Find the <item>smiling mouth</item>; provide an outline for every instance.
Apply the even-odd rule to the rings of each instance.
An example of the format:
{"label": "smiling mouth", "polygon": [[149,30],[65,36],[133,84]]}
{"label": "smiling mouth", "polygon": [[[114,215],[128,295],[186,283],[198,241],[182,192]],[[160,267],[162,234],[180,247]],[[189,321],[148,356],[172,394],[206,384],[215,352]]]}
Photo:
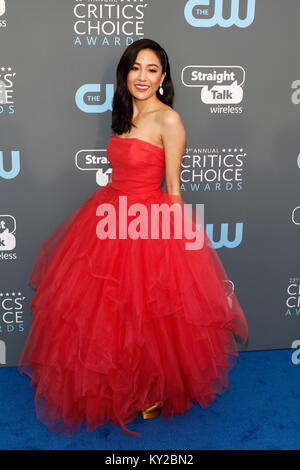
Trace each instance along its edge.
{"label": "smiling mouth", "polygon": [[150,86],[136,85],[135,84],[136,89],[143,91],[146,91],[149,87]]}

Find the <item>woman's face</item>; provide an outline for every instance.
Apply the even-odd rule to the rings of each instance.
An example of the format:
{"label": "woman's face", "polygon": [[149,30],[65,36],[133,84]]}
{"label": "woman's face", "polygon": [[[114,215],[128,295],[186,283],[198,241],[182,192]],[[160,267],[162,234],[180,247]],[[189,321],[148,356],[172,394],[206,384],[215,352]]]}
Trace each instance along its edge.
{"label": "woman's face", "polygon": [[[162,74],[162,66],[158,57],[152,49],[141,49],[137,55],[136,60],[127,75],[127,86],[129,91],[133,97],[139,100],[145,100],[154,95],[162,82],[166,74],[167,73]],[[137,86],[141,84],[141,87]]]}

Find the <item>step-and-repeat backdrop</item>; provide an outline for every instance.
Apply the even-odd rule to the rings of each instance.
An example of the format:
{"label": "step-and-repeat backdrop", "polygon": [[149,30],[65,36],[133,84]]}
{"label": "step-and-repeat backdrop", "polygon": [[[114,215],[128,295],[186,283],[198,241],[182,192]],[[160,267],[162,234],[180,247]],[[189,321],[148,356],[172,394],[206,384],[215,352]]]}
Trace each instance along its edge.
{"label": "step-and-repeat backdrop", "polygon": [[116,66],[124,49],[136,39],[151,38],[160,43],[168,53],[175,90],[174,108],[179,112],[187,130],[187,145],[182,162],[181,185],[183,198],[190,203],[204,203],[206,230],[214,244],[247,317],[249,328],[248,350],[288,348],[300,337],[299,279],[300,275],[300,200],[299,109],[300,103],[299,36],[300,1],[293,0],[242,0],[0,0],[0,318],[0,363],[2,367],[16,365],[31,324],[30,300],[35,292],[27,282],[34,258],[40,245],[64,219],[88,198],[96,189],[107,184],[110,166],[105,149],[111,132],[111,106],[115,85]]}

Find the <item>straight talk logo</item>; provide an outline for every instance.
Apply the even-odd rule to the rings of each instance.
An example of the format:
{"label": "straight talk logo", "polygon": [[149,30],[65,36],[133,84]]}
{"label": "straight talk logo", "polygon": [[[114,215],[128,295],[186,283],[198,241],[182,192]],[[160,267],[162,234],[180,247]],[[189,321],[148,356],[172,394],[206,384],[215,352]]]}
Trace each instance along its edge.
{"label": "straight talk logo", "polygon": [[200,88],[200,93],[201,101],[205,104],[238,104],[242,102],[243,98],[243,89],[245,81],[245,71],[243,67],[230,65],[226,66],[212,65],[187,65],[182,69],[181,78],[182,83],[185,87],[194,88]]}
{"label": "straight talk logo", "polygon": [[0,30],[6,28],[7,24],[7,21],[4,15],[5,15],[6,11],[6,7],[5,2],[4,0],[0,0]]}
{"label": "straight talk logo", "polygon": [[5,14],[6,9],[5,0],[0,0],[0,15],[1,17],[4,13]]}

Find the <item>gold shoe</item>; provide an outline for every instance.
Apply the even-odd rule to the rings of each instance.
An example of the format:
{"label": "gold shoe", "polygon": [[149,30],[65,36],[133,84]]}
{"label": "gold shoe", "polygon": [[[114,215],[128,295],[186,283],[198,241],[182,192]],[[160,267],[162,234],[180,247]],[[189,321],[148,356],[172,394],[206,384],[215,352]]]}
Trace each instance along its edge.
{"label": "gold shoe", "polygon": [[145,409],[140,412],[143,419],[147,419],[156,417],[160,415],[161,413],[161,403],[159,402],[155,402],[153,405]]}

